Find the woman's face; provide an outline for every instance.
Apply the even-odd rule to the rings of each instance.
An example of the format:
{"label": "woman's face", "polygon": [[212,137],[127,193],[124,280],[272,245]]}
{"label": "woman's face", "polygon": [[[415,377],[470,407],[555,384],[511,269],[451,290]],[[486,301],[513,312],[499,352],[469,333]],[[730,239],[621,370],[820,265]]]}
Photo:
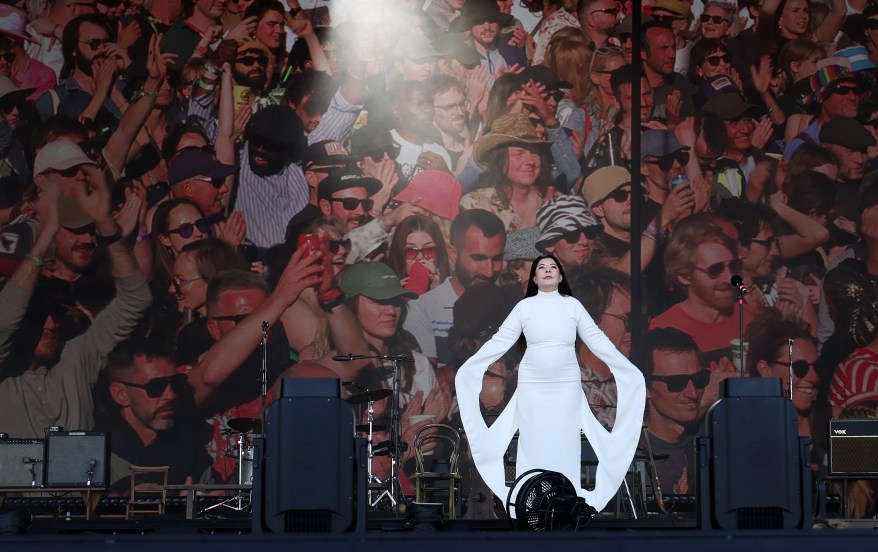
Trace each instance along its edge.
{"label": "woman's face", "polygon": [[[800,413],[808,412],[816,398],[818,386],[820,379],[813,365],[818,357],[816,346],[807,339],[796,339],[792,348],[792,358],[794,371],[792,381],[792,403]],[[789,393],[789,349],[785,344],[777,352],[773,362],[767,362],[760,371],[761,377],[779,377],[784,383],[785,394]]]}
{"label": "woman's face", "polygon": [[409,274],[412,267],[415,263],[420,263],[426,266],[432,271],[435,270],[436,260],[438,256],[438,251],[435,241],[428,232],[421,230],[415,230],[406,237],[405,248],[406,274]]}
{"label": "woman's face", "polygon": [[516,186],[531,186],[535,184],[539,175],[541,167],[541,160],[537,151],[531,149],[515,146],[508,146],[508,161],[505,174],[510,183]]}
{"label": "woman's face", "polygon": [[538,263],[534,277],[534,281],[540,291],[547,292],[557,291],[562,278],[560,274],[560,270],[556,262],[550,258],[543,258]]}
{"label": "woman's face", "polygon": [[19,107],[15,104],[11,104],[7,105],[0,105],[0,123],[6,123],[13,132],[17,128],[19,121]]}
{"label": "woman's face", "polygon": [[257,24],[256,31],[256,38],[271,50],[275,50],[280,47],[285,35],[284,22],[284,18],[282,14],[273,10],[267,10]]}
{"label": "woman's face", "polygon": [[155,101],[155,106],[159,108],[169,107],[174,99],[174,91],[167,76],[162,82]]}
{"label": "woman's face", "polygon": [[179,255],[174,263],[173,270],[174,278],[169,288],[169,292],[176,297],[179,312],[183,312],[187,308],[197,312],[204,313],[208,283],[198,273],[194,256],[190,251]]}
{"label": "woman's face", "polygon": [[316,232],[317,236],[328,241],[330,252],[332,256],[333,272],[333,276],[337,277],[344,268],[345,264],[345,260],[349,251],[349,246],[342,240],[342,236],[333,227],[319,227]]}
{"label": "woman's face", "polygon": [[[730,25],[727,12],[719,6],[712,5],[705,9],[704,15],[710,17],[705,21],[706,17],[702,17],[701,28],[703,38],[720,40],[724,40],[727,36],[729,32]],[[716,18],[721,18],[721,21]]]}
{"label": "woman's face", "polygon": [[165,246],[170,248],[173,253],[174,257],[178,256],[183,247],[189,243],[209,237],[194,225],[204,218],[200,211],[195,206],[183,204],[171,210],[168,217],[168,233],[159,236],[160,243]]}
{"label": "woman's face", "polygon": [[812,75],[816,72],[817,64],[822,58],[821,53],[817,51],[808,56],[803,60],[798,63],[791,66],[791,72],[794,76],[794,80],[798,80]]}
{"label": "woman's face", "polygon": [[358,299],[358,308],[357,317],[365,333],[374,339],[383,340],[389,339],[397,333],[403,300],[399,297],[384,301],[377,301],[361,295]]}
{"label": "woman's face", "polygon": [[710,53],[701,64],[698,68],[699,73],[704,79],[708,79],[717,75],[729,75],[731,71],[730,59],[727,51],[722,49],[717,49]]}
{"label": "woman's face", "polygon": [[780,27],[783,34],[797,37],[804,34],[810,20],[810,8],[807,0],[787,0],[780,18]]}

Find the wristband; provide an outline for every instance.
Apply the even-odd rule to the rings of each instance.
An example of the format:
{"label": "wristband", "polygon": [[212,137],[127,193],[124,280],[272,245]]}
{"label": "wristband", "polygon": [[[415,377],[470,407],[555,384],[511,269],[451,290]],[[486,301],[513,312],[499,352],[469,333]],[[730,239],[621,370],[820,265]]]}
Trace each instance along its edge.
{"label": "wristband", "polygon": [[113,234],[106,236],[104,236],[97,232],[95,232],[96,238],[97,243],[103,245],[107,246],[112,244],[120,240],[122,236],[121,230],[117,228]]}
{"label": "wristband", "polygon": [[208,52],[208,48],[204,46],[198,45],[196,45],[195,50],[194,48],[195,53],[202,57],[206,56]]}
{"label": "wristband", "polygon": [[329,312],[334,308],[342,304],[346,300],[344,295],[339,289],[332,289],[318,295],[318,301],[321,307],[324,311]]}
{"label": "wristband", "polygon": [[46,267],[46,263],[42,260],[35,256],[30,254],[26,254],[26,258],[32,262],[36,267],[41,269]]}
{"label": "wristband", "polygon": [[205,82],[200,78],[196,79],[196,84],[202,89],[207,91],[211,91],[215,90],[216,86],[216,84],[209,84]]}

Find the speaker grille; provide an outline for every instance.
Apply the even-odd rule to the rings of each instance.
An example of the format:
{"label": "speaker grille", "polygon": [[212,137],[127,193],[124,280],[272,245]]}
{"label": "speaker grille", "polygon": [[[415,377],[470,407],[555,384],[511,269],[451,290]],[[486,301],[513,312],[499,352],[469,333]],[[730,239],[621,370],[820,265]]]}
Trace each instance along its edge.
{"label": "speaker grille", "polygon": [[832,449],[830,471],[834,474],[878,474],[878,436],[849,436],[847,437],[830,437],[831,449]]}
{"label": "speaker grille", "polygon": [[88,485],[89,477],[88,473],[91,468],[91,486],[102,487],[107,484],[109,467],[108,462],[108,437],[106,433],[88,432],[59,432],[48,434],[46,450],[46,468],[45,477],[47,486],[62,487],[79,487]]}
{"label": "speaker grille", "polygon": [[[43,470],[44,448],[44,439],[5,439],[0,441],[0,487],[40,487],[44,484]],[[24,462],[25,457],[37,461],[33,464]],[[32,464],[34,468],[34,475],[30,471]]]}
{"label": "speaker grille", "polygon": [[740,508],[736,510],[737,524],[737,529],[784,529],[783,509],[770,507],[766,508],[747,508]]}
{"label": "speaker grille", "polygon": [[285,532],[312,532],[323,533],[332,531],[333,512],[326,510],[291,510],[286,512],[285,519]]}

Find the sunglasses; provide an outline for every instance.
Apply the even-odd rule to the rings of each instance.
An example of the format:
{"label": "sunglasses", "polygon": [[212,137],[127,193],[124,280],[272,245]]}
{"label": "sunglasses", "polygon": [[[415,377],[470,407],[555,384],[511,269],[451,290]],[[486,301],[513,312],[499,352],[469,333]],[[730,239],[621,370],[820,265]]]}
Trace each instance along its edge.
{"label": "sunglasses", "polygon": [[714,24],[720,24],[724,22],[729,22],[729,20],[723,16],[702,14],[700,17],[700,22],[705,23],[710,22]]}
{"label": "sunglasses", "polygon": [[341,203],[343,208],[348,211],[356,210],[361,205],[364,211],[370,211],[374,205],[374,199],[341,198],[330,198],[329,201]]}
{"label": "sunglasses", "polygon": [[16,54],[14,52],[8,51],[1,54],[0,53],[0,57],[8,63],[12,63],[16,58]]}
{"label": "sunglasses", "polygon": [[244,56],[239,58],[238,58],[236,62],[248,67],[255,64],[266,65],[268,61],[266,57],[262,56]]}
{"label": "sunglasses", "polygon": [[594,10],[589,13],[603,13],[614,16],[618,14],[620,10],[618,9],[620,8],[605,8]]}
{"label": "sunglasses", "polygon": [[859,86],[855,85],[850,85],[850,83],[843,84],[839,83],[831,85],[826,88],[826,92],[827,96],[838,95],[842,96],[852,94],[856,95],[860,94],[862,90]]}
{"label": "sunglasses", "polygon": [[653,158],[648,158],[645,162],[652,164],[657,165],[661,171],[666,172],[672,169],[675,162],[679,162],[681,166],[687,165],[689,161],[689,152],[679,152],[674,154]]}
{"label": "sunglasses", "polygon": [[225,181],[225,177],[192,177],[192,180],[196,180],[198,181],[210,183],[214,188],[220,188],[224,185]]}
{"label": "sunglasses", "polygon": [[[799,360],[792,363],[792,367],[794,375],[799,378],[804,378],[812,367],[816,369],[815,365],[804,360]],[[772,361],[769,363],[776,365],[789,366],[789,363],[786,361]]]}
{"label": "sunglasses", "polygon": [[113,44],[113,40],[106,38],[101,39],[97,38],[84,41],[79,41],[80,43],[88,45],[92,50],[97,50],[104,46],[108,44]]}
{"label": "sunglasses", "polygon": [[615,202],[619,203],[623,203],[627,201],[631,195],[631,189],[623,189],[621,188],[616,190],[606,197],[607,199],[611,199]]}
{"label": "sunglasses", "polygon": [[711,279],[716,279],[720,277],[727,268],[732,273],[736,273],[741,271],[743,263],[740,259],[735,259],[730,261],[714,263],[706,268],[694,267],[697,270],[706,274]]}
{"label": "sunglasses", "polygon": [[662,382],[666,385],[669,392],[681,392],[686,389],[691,380],[696,390],[703,390],[709,382],[711,373],[707,370],[702,370],[693,374],[666,376],[659,376],[653,375],[649,376],[648,380]]}
{"label": "sunglasses", "polygon": [[730,63],[730,58],[729,54],[724,54],[722,55],[716,55],[708,56],[704,59],[710,66],[715,67],[722,63]]}
{"label": "sunglasses", "polygon": [[594,240],[600,235],[601,227],[599,226],[590,226],[583,229],[574,230],[563,234],[562,238],[566,243],[571,245],[577,243],[580,238],[583,233],[588,240]]}
{"label": "sunglasses", "polygon": [[239,315],[215,316],[210,318],[217,321],[232,321],[237,325],[246,318],[249,314],[237,314]]}
{"label": "sunglasses", "polygon": [[770,249],[773,245],[777,244],[777,238],[767,239],[754,239],[750,239],[751,243],[755,243],[761,245],[767,249]]}
{"label": "sunglasses", "polygon": [[0,111],[7,115],[11,113],[17,108],[17,102],[2,102],[0,105]]}
{"label": "sunglasses", "polygon": [[149,398],[160,398],[165,392],[169,385],[175,393],[179,393],[185,389],[187,385],[187,377],[183,374],[175,374],[175,375],[151,379],[147,383],[143,384],[123,381],[118,382],[126,386],[144,390]]}
{"label": "sunglasses", "polygon": [[625,332],[631,332],[630,323],[630,314],[621,315],[613,313],[608,313],[604,312],[602,316],[607,316],[619,320],[623,323],[623,327]]}
{"label": "sunglasses", "polygon": [[203,234],[207,234],[210,228],[210,223],[205,219],[203,218],[193,223],[185,223],[174,229],[169,229],[167,234],[177,234],[184,239],[189,239],[193,235],[196,228]]}
{"label": "sunglasses", "polygon": [[437,257],[438,249],[435,245],[422,248],[414,247],[405,247],[405,258],[410,261],[416,260],[421,255],[425,258],[434,259]]}
{"label": "sunglasses", "polygon": [[215,156],[215,150],[213,146],[209,144],[203,146],[199,146],[191,145],[180,148],[174,154],[178,154],[184,151],[199,151],[208,153],[212,156]]}
{"label": "sunglasses", "polygon": [[58,169],[54,170],[55,173],[63,177],[68,178],[72,178],[77,176],[81,169],[81,165],[76,165],[62,170]]}
{"label": "sunglasses", "polygon": [[878,19],[872,18],[868,18],[863,21],[863,24],[866,29],[878,29]]}

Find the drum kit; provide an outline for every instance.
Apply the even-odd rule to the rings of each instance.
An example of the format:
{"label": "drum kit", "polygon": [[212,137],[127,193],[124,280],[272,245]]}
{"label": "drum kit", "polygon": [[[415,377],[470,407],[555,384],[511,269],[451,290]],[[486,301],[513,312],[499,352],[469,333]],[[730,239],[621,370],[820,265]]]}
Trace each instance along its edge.
{"label": "drum kit", "polygon": [[[232,440],[225,454],[226,458],[234,459],[236,466],[236,480],[232,482],[240,486],[253,486],[254,454],[253,439],[262,434],[262,420],[258,418],[234,418],[227,421],[227,428],[222,431],[223,435]],[[213,509],[222,507],[237,511],[245,511],[251,507],[251,496],[249,490],[238,489],[234,496],[205,508],[201,514]]]}

